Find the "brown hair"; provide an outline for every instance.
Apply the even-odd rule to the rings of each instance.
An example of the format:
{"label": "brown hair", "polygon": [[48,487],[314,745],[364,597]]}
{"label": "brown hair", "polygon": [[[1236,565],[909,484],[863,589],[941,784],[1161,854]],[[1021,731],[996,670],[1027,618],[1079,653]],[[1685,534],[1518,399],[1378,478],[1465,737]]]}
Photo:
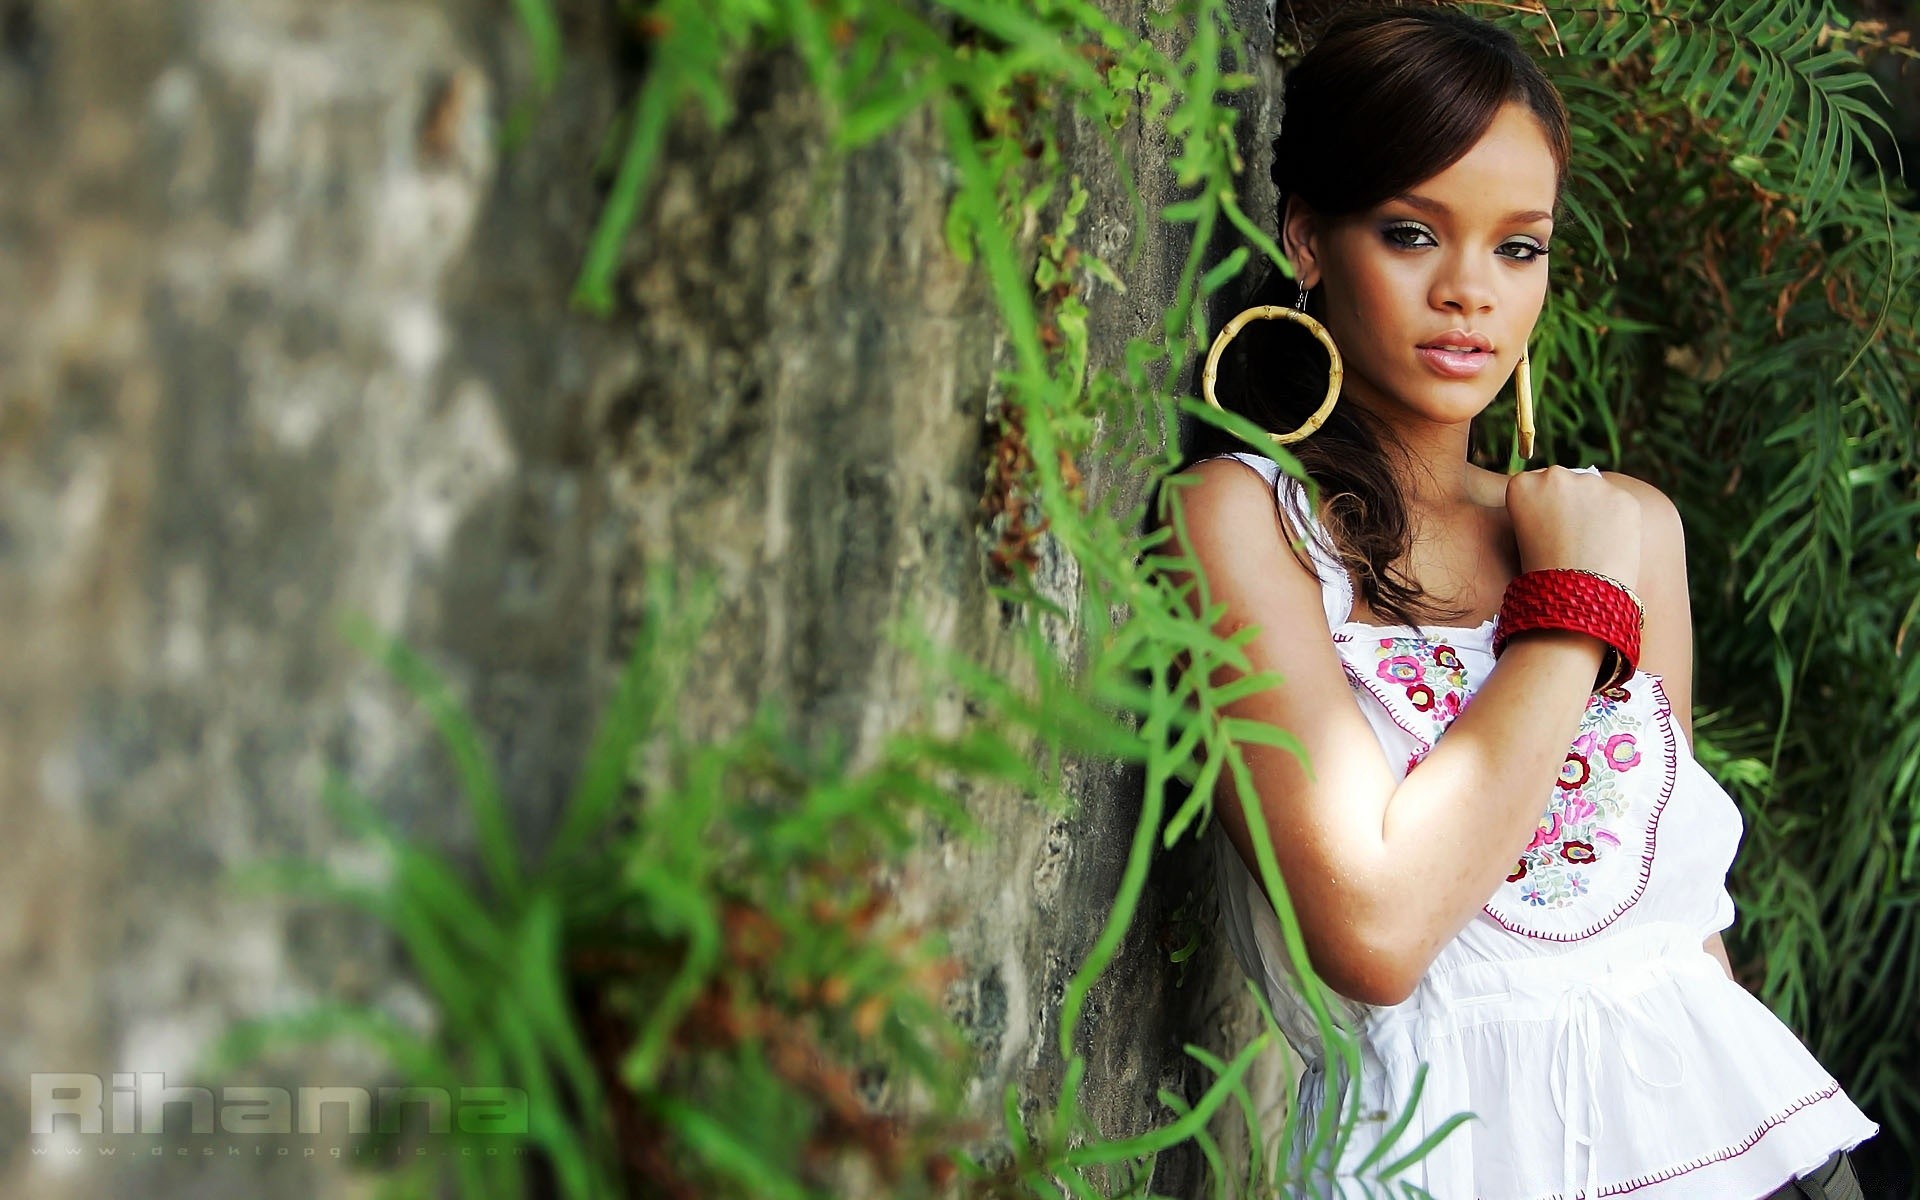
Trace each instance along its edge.
{"label": "brown hair", "polygon": [[[1539,118],[1564,185],[1570,150],[1566,109],[1552,83],[1508,31],[1447,7],[1375,8],[1337,13],[1285,79],[1282,127],[1274,143],[1273,179],[1279,192],[1278,214],[1297,196],[1323,217],[1336,218],[1365,211],[1445,170],[1477,143],[1505,102],[1521,101]],[[1439,609],[1401,567],[1412,543],[1407,503],[1387,460],[1400,452],[1389,429],[1355,404],[1340,403],[1320,430],[1289,446],[1325,498],[1324,519],[1333,556],[1352,572],[1369,608],[1394,622],[1418,627],[1419,620],[1461,615]],[[1295,429],[1317,408],[1325,392],[1328,360],[1325,350],[1290,322],[1256,321],[1248,324],[1221,355],[1216,393],[1224,406],[1272,432]],[[1196,420],[1184,456],[1185,463],[1247,447],[1237,436]],[[1293,305],[1299,285],[1273,269],[1229,315],[1253,304]],[[1321,318],[1320,293],[1309,296],[1308,313]]]}

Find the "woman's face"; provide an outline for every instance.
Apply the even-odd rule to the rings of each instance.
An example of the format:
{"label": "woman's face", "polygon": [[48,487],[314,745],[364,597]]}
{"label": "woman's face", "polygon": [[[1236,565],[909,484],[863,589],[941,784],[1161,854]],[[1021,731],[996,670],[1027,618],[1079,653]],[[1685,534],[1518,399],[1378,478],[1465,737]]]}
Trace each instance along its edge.
{"label": "woman's face", "polygon": [[1468,421],[1485,408],[1512,374],[1544,302],[1548,280],[1547,255],[1556,189],[1556,165],[1537,118],[1523,104],[1507,103],[1472,150],[1439,174],[1369,211],[1332,220],[1318,219],[1301,205],[1291,206],[1284,234],[1303,283],[1321,288],[1328,330],[1341,351],[1346,374],[1345,395],[1401,426],[1410,421],[1454,426]]}

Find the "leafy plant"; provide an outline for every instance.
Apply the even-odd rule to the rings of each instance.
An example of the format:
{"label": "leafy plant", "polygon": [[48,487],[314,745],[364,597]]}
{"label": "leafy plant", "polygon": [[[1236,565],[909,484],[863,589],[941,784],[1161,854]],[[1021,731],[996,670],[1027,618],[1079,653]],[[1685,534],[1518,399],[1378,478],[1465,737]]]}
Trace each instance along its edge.
{"label": "leafy plant", "polygon": [[[1016,784],[1031,777],[1025,763],[984,727],[951,739],[897,735],[874,766],[853,774],[834,745],[817,752],[793,740],[770,708],[725,743],[688,745],[671,721],[686,659],[711,613],[713,585],[705,576],[684,584],[656,566],[630,660],[546,856],[522,865],[508,835],[502,796],[473,726],[423,659],[358,623],[353,634],[431,714],[473,817],[487,878],[476,886],[450,861],[403,836],[338,777],[326,789],[332,808],[385,852],[384,879],[370,883],[297,861],[251,868],[243,882],[351,905],[373,914],[399,938],[439,1020],[431,1031],[412,1030],[368,1007],[331,1006],[236,1028],[217,1052],[220,1071],[296,1042],[343,1036],[372,1043],[413,1086],[501,1085],[526,1093],[526,1129],[501,1133],[447,1132],[454,1148],[386,1181],[389,1195],[428,1195],[438,1171],[450,1171],[465,1196],[523,1196],[529,1179],[513,1142],[530,1144],[559,1196],[595,1199],[617,1193],[620,1176],[664,1196],[829,1194],[803,1182],[845,1153],[865,1155],[899,1196],[913,1194],[905,1170],[927,1188],[955,1173],[947,1149],[961,1140],[955,1110],[970,1068],[959,1034],[938,1006],[948,970],[938,933],[902,924],[874,873],[914,841],[916,816],[969,824],[934,776],[945,768]],[[880,1063],[933,1097],[908,1140],[860,1102],[857,1068]]]}

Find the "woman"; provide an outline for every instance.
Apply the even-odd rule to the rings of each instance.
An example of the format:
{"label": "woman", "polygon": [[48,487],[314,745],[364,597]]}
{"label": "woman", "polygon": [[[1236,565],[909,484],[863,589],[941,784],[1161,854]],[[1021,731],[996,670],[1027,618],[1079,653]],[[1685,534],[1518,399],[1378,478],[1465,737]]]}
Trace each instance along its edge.
{"label": "woman", "polygon": [[[1359,1088],[1360,1129],[1339,1164],[1295,1163],[1311,1195],[1352,1172],[1409,1101],[1415,1068],[1428,1064],[1417,1113],[1397,1144],[1404,1152],[1457,1112],[1474,1113],[1405,1177],[1443,1200],[1537,1200],[1626,1195],[1641,1200],[1859,1194],[1845,1151],[1878,1131],[1793,1034],[1731,975],[1719,934],[1734,918],[1724,879],[1742,832],[1739,811],[1690,752],[1691,636],[1681,521],[1658,488],[1619,473],[1547,467],[1504,476],[1468,462],[1469,426],[1511,378],[1528,406],[1526,343],[1546,298],[1554,217],[1568,163],[1567,115],[1549,80],[1504,31],[1450,9],[1396,9],[1338,17],[1288,77],[1276,162],[1282,243],[1299,277],[1271,281],[1268,307],[1224,329],[1208,398],[1249,418],[1298,456],[1319,487],[1319,507],[1267,457],[1204,425],[1176,488],[1182,515],[1172,547],[1197,566],[1224,633],[1257,625],[1246,657],[1284,681],[1226,707],[1295,734],[1306,759],[1259,744],[1243,745],[1261,816],[1318,975],[1340,995],[1362,1053],[1357,1086],[1322,1055],[1257,870],[1253,837],[1230,775],[1223,776],[1213,837],[1229,938],[1301,1055],[1299,1154],[1328,1092]],[[1339,371],[1291,319],[1294,306],[1321,324],[1339,354]]]}

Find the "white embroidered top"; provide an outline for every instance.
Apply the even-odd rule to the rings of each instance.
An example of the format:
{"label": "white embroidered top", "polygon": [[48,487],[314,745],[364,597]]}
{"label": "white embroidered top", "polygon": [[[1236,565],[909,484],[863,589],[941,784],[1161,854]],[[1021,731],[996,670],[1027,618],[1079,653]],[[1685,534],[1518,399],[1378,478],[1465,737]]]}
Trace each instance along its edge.
{"label": "white embroidered top", "polygon": [[[1411,1149],[1456,1112],[1474,1113],[1398,1180],[1418,1185],[1439,1200],[1756,1199],[1879,1131],[1791,1031],[1703,948],[1704,940],[1732,923],[1735,911],[1724,883],[1743,829],[1738,807],[1694,757],[1655,674],[1641,673],[1592,698],[1531,842],[1473,920],[1442,950],[1407,1001],[1387,1008],[1345,1000],[1334,1016],[1359,1036],[1359,1128],[1337,1164],[1304,1162],[1329,1079],[1316,1024],[1300,995],[1272,904],[1215,821],[1210,831],[1224,926],[1240,965],[1262,989],[1302,1063],[1293,1156],[1301,1196],[1366,1194],[1353,1172],[1407,1106],[1417,1066],[1428,1066],[1413,1121],[1367,1174]],[[1349,620],[1353,601],[1348,573],[1309,536],[1306,546],[1322,587],[1327,624],[1350,687],[1396,774],[1405,775],[1430,749],[1493,668],[1490,621],[1473,628],[1362,625]],[[1303,487],[1258,453],[1235,453],[1274,485],[1297,533],[1314,527]],[[1342,1111],[1349,1100],[1344,1063],[1332,1064]]]}

